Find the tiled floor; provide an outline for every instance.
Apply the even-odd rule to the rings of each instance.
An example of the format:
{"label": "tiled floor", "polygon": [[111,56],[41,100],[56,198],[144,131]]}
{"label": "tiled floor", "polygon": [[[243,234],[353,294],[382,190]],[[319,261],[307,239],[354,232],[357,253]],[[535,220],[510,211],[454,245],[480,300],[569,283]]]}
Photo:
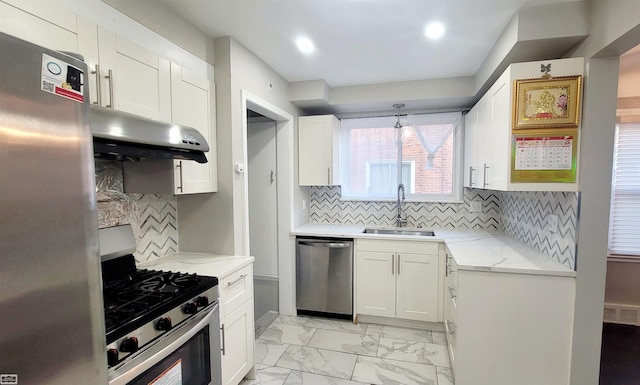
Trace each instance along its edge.
{"label": "tiled floor", "polygon": [[444,332],[412,329],[372,324],[362,324],[355,325],[348,321],[334,320],[320,318],[279,316],[268,327],[264,328],[256,341],[256,380],[243,380],[242,385],[356,385],[369,384],[392,385],[454,385],[447,349]]}

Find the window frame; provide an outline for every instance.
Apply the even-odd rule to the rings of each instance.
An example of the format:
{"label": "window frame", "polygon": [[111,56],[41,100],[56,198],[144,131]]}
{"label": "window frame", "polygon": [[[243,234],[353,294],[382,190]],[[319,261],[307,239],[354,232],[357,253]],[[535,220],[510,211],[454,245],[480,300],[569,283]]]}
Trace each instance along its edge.
{"label": "window frame", "polygon": [[[638,141],[637,147],[640,148],[640,123],[620,123],[616,125],[615,133],[614,152],[612,167],[611,195],[610,202],[609,228],[608,237],[608,260],[612,261],[629,262],[633,262],[640,263],[640,241],[635,252],[638,254],[620,254],[613,250],[612,243],[614,237],[614,233],[618,227],[616,225],[615,211],[616,205],[616,197],[619,197],[616,192],[621,190],[625,192],[629,190],[624,188],[617,189],[616,186],[619,179],[617,174],[618,166],[618,157],[620,146],[620,127],[624,125],[633,126],[632,130],[636,131],[637,138],[634,137],[634,140]],[[640,203],[640,184],[636,189],[631,189],[634,193],[630,194],[634,197],[633,203]],[[628,156],[637,151],[636,146],[631,149],[627,149],[624,155]],[[640,219],[637,219],[626,226],[635,226],[640,225]],[[636,163],[640,168],[640,159]],[[623,192],[621,195],[630,195]],[[640,175],[636,179],[640,180]]]}

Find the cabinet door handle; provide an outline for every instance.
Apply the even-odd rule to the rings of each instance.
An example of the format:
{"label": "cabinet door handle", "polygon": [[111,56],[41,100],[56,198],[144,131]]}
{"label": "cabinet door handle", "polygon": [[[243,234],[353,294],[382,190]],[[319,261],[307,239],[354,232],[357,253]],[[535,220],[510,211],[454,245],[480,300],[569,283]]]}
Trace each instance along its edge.
{"label": "cabinet door handle", "polygon": [[469,186],[473,186],[474,185],[473,178],[473,173],[475,170],[476,169],[472,167],[474,166],[470,166],[469,169]]}
{"label": "cabinet door handle", "polygon": [[395,265],[395,254],[392,254],[392,275],[396,274],[395,273],[394,269]]}
{"label": "cabinet door handle", "polygon": [[397,254],[397,275],[400,275],[400,263],[401,265],[400,258],[401,258],[400,254]]}
{"label": "cabinet door handle", "polygon": [[101,89],[101,83],[100,68],[99,64],[95,64],[95,70],[91,71],[91,73],[96,75],[96,92],[97,94],[96,101],[92,103],[95,104],[99,106],[102,106]]}
{"label": "cabinet door handle", "polygon": [[485,188],[490,184],[487,181],[487,169],[491,168],[485,164],[487,163],[484,163],[483,178],[483,187]]}
{"label": "cabinet door handle", "polygon": [[222,355],[224,356],[226,353],[225,333],[225,329],[224,324],[222,324],[220,330],[221,328],[221,342],[222,348],[221,346]]}
{"label": "cabinet door handle", "polygon": [[179,190],[180,194],[184,192],[183,187],[183,172],[182,161],[178,161],[177,165],[176,163],[176,168],[179,168],[179,184],[180,185],[176,186],[176,190]]}
{"label": "cabinet door handle", "polygon": [[114,99],[113,90],[113,72],[110,68],[108,71],[108,75],[104,77],[108,79],[109,89],[109,104],[106,105],[107,108],[114,108],[113,99]]}
{"label": "cabinet door handle", "polygon": [[328,166],[327,171],[327,184],[330,185],[331,185],[331,170]]}
{"label": "cabinet door handle", "polygon": [[236,279],[234,281],[228,282],[227,287],[229,287],[234,285],[244,279],[247,275],[248,274],[243,274]]}

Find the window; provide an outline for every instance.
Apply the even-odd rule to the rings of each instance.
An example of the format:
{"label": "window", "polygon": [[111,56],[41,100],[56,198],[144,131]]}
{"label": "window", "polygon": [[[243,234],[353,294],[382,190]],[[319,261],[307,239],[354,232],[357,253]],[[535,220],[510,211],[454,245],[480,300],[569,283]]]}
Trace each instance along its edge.
{"label": "window", "polygon": [[394,128],[398,117],[392,116],[357,118],[345,118],[341,119],[342,199],[395,200],[399,183],[404,183],[407,200],[420,201],[461,201],[460,169],[461,157],[461,112],[449,113],[404,115],[400,117],[402,128],[398,129]]}
{"label": "window", "polygon": [[625,123],[617,125],[616,132],[614,159],[614,166],[612,182],[612,190],[609,233],[609,254],[617,256],[631,256],[640,257],[640,233],[638,229],[640,225],[640,123]]}

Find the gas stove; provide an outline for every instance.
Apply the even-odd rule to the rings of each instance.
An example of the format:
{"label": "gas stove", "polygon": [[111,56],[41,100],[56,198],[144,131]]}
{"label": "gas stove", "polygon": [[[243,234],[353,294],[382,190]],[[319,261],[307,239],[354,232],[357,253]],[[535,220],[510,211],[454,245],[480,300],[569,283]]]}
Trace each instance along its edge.
{"label": "gas stove", "polygon": [[[108,362],[109,367],[119,366],[130,356],[134,355],[156,342],[192,318],[197,318],[217,304],[219,295],[217,278],[192,274],[168,271],[137,269],[132,250],[125,247],[102,257],[103,298]],[[101,239],[101,248],[111,249],[113,239]],[[115,232],[123,229],[106,229],[103,233]],[[129,229],[125,229],[127,237],[133,236]]]}

